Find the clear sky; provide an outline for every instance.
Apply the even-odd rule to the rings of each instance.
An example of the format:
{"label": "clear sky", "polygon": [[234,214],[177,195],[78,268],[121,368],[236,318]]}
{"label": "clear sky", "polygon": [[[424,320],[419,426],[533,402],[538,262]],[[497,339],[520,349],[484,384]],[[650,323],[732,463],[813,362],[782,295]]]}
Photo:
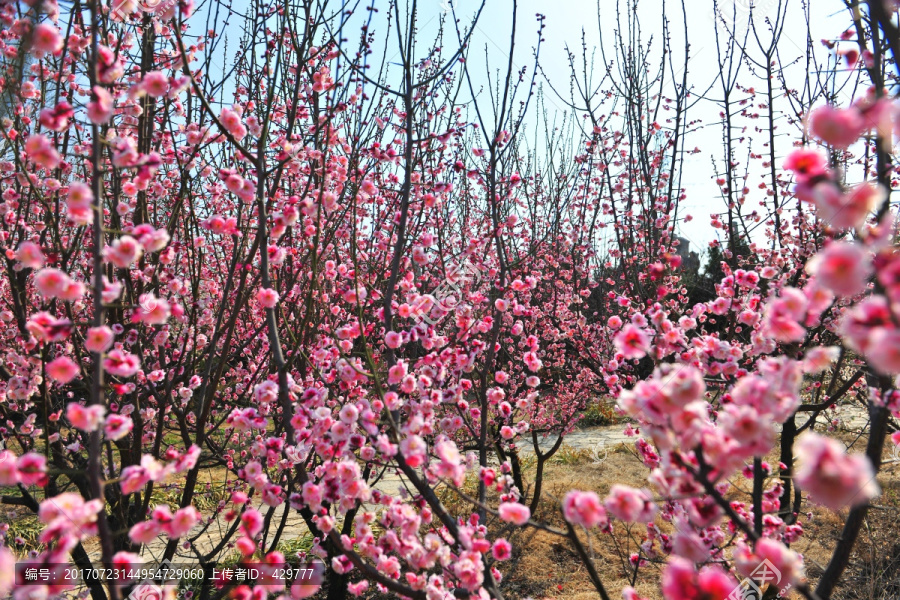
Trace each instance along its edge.
{"label": "clear sky", "polygon": [[[588,50],[599,49],[602,32],[609,59],[614,32],[618,29],[615,0],[519,0],[517,43],[513,59],[518,67],[530,67],[537,35],[536,12],[545,15],[544,39],[540,55],[548,110],[565,111],[565,107],[548,88],[547,79],[558,90],[567,91],[569,70],[566,48],[580,54],[583,34]],[[708,93],[710,100],[700,100],[690,113],[689,118],[701,120],[704,126],[686,140],[686,148],[700,147],[701,152],[686,158],[682,183],[688,193],[681,212],[693,215],[692,222],[678,224],[679,231],[700,252],[718,234],[710,225],[709,214],[724,211],[724,204],[715,181],[713,158],[722,166],[720,109],[712,99],[722,97],[717,83]],[[684,61],[684,20],[686,15],[690,45],[689,83],[699,95],[716,82],[719,71],[716,48],[716,26],[722,41],[728,35],[720,19],[716,19],[712,0],[684,0],[684,17],[681,2],[669,0],[664,4],[671,31],[672,58],[678,72]],[[758,29],[765,44],[765,18],[774,18],[779,10],[784,10],[786,22],[780,42],[781,61],[786,64],[806,55],[807,49],[804,3],[799,0],[724,0],[719,2],[719,8],[729,21],[736,16],[739,33],[747,29],[751,2]],[[475,73],[482,71],[486,55],[493,68],[503,68],[507,59],[513,0],[488,0],[473,37],[469,63]],[[813,49],[822,62],[831,54],[820,42],[822,38],[833,40],[852,24],[841,0],[814,0],[810,11]],[[420,0],[419,5],[423,15],[420,36],[425,41],[435,30],[441,14],[453,7],[457,15],[465,21],[481,3],[477,0]],[[651,40],[658,56],[661,47],[664,0],[638,0],[637,9],[644,42]],[[781,158],[799,131],[784,121],[778,127],[778,134],[785,133],[775,144]],[[741,69],[739,82],[762,90],[765,82],[744,65]],[[754,152],[763,153],[766,133],[754,133],[751,127],[764,125],[760,119],[750,125]],[[802,76],[804,61],[789,68],[787,75]],[[755,189],[763,173],[751,171],[749,186]],[[789,109],[785,98],[775,101],[776,111]],[[748,50],[756,60],[761,53],[752,40]],[[748,153],[745,146],[736,158],[745,162]],[[597,52],[597,68],[604,63]],[[625,10],[626,0],[621,0],[620,5]]]}
{"label": "clear sky", "polygon": [[[719,105],[714,101],[721,97],[716,39],[716,28],[723,43],[729,34],[715,12],[713,0],[638,0],[636,0],[643,42],[652,42],[654,56],[660,56],[664,8],[670,27],[673,64],[679,78],[684,59],[684,22],[686,18],[689,42],[688,82],[694,94],[705,94],[691,109],[687,117],[700,123],[684,142],[686,149],[699,148],[701,152],[686,157],[681,181],[688,197],[682,202],[679,215],[691,214],[692,221],[677,223],[677,232],[690,240],[692,248],[702,254],[710,241],[723,233],[710,227],[710,214],[726,210],[716,179],[716,169],[722,170],[723,156]],[[517,6],[518,24],[513,62],[530,76],[537,36],[537,12],[545,17],[540,59],[542,70],[537,80],[543,87],[546,111],[561,113],[568,110],[549,87],[568,92],[570,71],[566,48],[581,56],[582,34],[589,53],[596,50],[595,75],[600,77],[604,61],[600,56],[601,32],[609,61],[613,58],[612,42],[616,31],[624,28],[624,22],[617,20],[616,0],[488,0],[473,35],[468,60],[476,88],[487,83],[485,65],[489,63],[491,72],[504,72],[508,58],[513,6]],[[718,0],[719,9],[729,22],[736,18],[739,39],[750,23],[750,6],[763,43],[767,43],[765,22],[783,11],[786,21],[779,45],[781,64],[793,64],[786,69],[788,82],[802,80],[806,64],[807,45],[804,13],[806,2],[812,2],[810,13],[812,49],[820,62],[834,61],[834,54],[820,43],[821,39],[835,40],[852,22],[841,0]],[[451,18],[454,13],[465,26],[481,4],[480,0],[416,0],[420,17],[416,40],[420,58],[434,41],[442,18]],[[377,46],[386,40],[389,0],[328,0],[329,5],[358,9],[344,29],[352,46],[359,26],[371,15],[364,8],[373,4],[378,10],[370,28],[377,41],[374,57],[381,58]],[[749,128],[736,156],[741,174],[749,152],[766,153],[767,132],[755,132],[753,127],[764,127],[763,120],[737,122]],[[799,128],[778,117],[776,149],[779,163],[799,134]],[[752,190],[745,213],[755,209],[763,193],[756,190],[764,175],[759,160],[752,165],[747,186]],[[742,86],[764,89],[764,80],[745,63],[738,79]],[[780,88],[776,88],[775,110],[780,116],[791,109]],[[399,61],[395,33],[392,29],[387,51],[387,63]],[[539,122],[538,106],[532,102],[528,118],[533,129]],[[747,50],[752,58],[759,61],[760,51],[751,37]],[[451,29],[445,46],[456,46]],[[217,56],[214,65],[231,61]],[[407,7],[413,0],[399,0],[401,7]],[[618,0],[624,12],[629,0]],[[225,35],[237,32],[229,25]]]}

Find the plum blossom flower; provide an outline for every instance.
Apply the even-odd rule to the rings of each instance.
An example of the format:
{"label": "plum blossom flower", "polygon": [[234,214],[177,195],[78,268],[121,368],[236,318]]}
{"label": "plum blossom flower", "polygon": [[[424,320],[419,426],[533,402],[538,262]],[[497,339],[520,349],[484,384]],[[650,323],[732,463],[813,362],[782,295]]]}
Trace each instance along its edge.
{"label": "plum blossom flower", "polygon": [[26,140],[25,151],[36,164],[48,170],[52,170],[59,166],[61,159],[52,142],[48,137],[41,134],[33,134]]}
{"label": "plum blossom flower", "polygon": [[869,345],[871,349],[864,354],[871,365],[879,372],[891,375],[900,374],[900,331],[892,327],[876,327],[871,330],[869,337]]}
{"label": "plum blossom flower", "polygon": [[0,596],[6,597],[15,585],[16,556],[5,546],[0,549]]}
{"label": "plum blossom flower", "polygon": [[119,484],[124,494],[130,494],[142,489],[145,485],[151,481],[151,475],[149,471],[141,466],[131,465],[122,470],[120,477]]}
{"label": "plum blossom flower", "polygon": [[141,224],[133,229],[132,233],[141,245],[145,252],[157,252],[166,247],[171,238],[167,230],[163,228],[157,229],[148,224]]}
{"label": "plum blossom flower", "polygon": [[532,351],[528,351],[523,356],[523,360],[528,370],[532,372],[536,372],[540,370],[543,366],[542,362],[538,357],[536,353]]}
{"label": "plum blossom flower", "polygon": [[608,521],[606,510],[597,494],[593,492],[586,492],[573,490],[567,493],[563,501],[563,511],[565,519],[571,523],[590,528],[598,526],[605,526]]}
{"label": "plum blossom flower", "polygon": [[830,367],[838,358],[841,349],[837,346],[817,346],[808,350],[804,358],[804,364],[809,374],[818,374]]}
{"label": "plum blossom flower", "polygon": [[18,458],[16,465],[18,473],[19,482],[26,486],[33,485],[45,485],[46,479],[46,457],[41,454],[30,452]]}
{"label": "plum blossom flower", "polygon": [[103,280],[103,289],[101,293],[101,298],[104,304],[111,304],[120,298],[124,285],[119,281],[109,281],[104,275]]}
{"label": "plum blossom flower", "polygon": [[749,577],[763,561],[768,561],[781,575],[780,580],[776,582],[779,587],[783,589],[801,582],[803,578],[803,559],[798,553],[788,548],[782,542],[769,538],[763,538],[758,541],[753,549],[740,542],[734,552],[734,558],[736,570],[742,576]]}
{"label": "plum blossom flower", "polygon": [[9,450],[0,450],[0,485],[9,486],[16,486],[20,482],[16,458],[15,454]]}
{"label": "plum blossom flower", "polygon": [[657,368],[650,379],[638,382],[632,390],[625,390],[620,395],[618,405],[631,416],[642,418],[659,425],[667,424],[670,419],[677,419],[689,404],[700,399],[706,390],[701,371],[691,366],[679,366],[664,364]]}
{"label": "plum blossom flower", "polygon": [[867,216],[883,201],[886,196],[885,190],[882,186],[868,182],[864,182],[855,186],[849,192],[837,194],[824,194],[812,193],[812,200],[816,206],[817,216],[829,226],[839,229],[860,228],[865,224]]}
{"label": "plum blossom flower", "polygon": [[854,306],[844,315],[839,328],[840,333],[846,344],[852,349],[861,353],[867,353],[871,346],[871,334],[876,328],[893,327],[891,313],[885,298],[880,295],[873,295],[865,298]]}
{"label": "plum blossom flower", "polygon": [[[362,580],[355,583],[351,583],[347,585],[347,590],[352,596],[358,597],[364,594],[367,589],[368,591],[369,584],[369,580]],[[297,598],[300,597],[293,594],[293,587],[292,590],[292,596]]]}
{"label": "plum blossom flower", "polygon": [[93,327],[88,329],[85,338],[85,346],[90,352],[103,353],[111,347],[114,339],[114,335],[112,329],[107,326]]}
{"label": "plum blossom flower", "polygon": [[143,253],[143,248],[137,240],[128,235],[124,235],[114,241],[112,245],[106,247],[104,251],[104,257],[115,266],[121,268],[127,268],[140,259]]}
{"label": "plum blossom flower", "polygon": [[200,223],[201,227],[219,235],[239,235],[240,232],[237,227],[237,219],[234,217],[230,217],[226,218],[218,215],[213,215]]}
{"label": "plum blossom flower", "polygon": [[156,520],[148,520],[137,523],[129,531],[129,537],[134,543],[141,544],[147,544],[155,540],[162,533],[162,527]]}
{"label": "plum blossom flower", "polygon": [[760,418],[760,413],[754,407],[730,404],[723,408],[719,415],[718,422],[723,432],[738,442],[739,446],[734,452],[742,456],[761,456],[770,450],[775,441],[775,433],[771,422]]}
{"label": "plum blossom flower", "polygon": [[390,348],[395,349],[399,348],[402,344],[402,337],[398,332],[390,331],[385,334],[385,345]]}
{"label": "plum blossom flower", "polygon": [[651,522],[655,516],[656,508],[647,490],[640,490],[616,483],[611,488],[609,493],[604,502],[606,509],[615,517],[626,522]]}
{"label": "plum blossom flower", "polygon": [[529,508],[521,504],[513,502],[504,502],[499,505],[498,512],[501,520],[512,523],[516,525],[523,525],[528,522],[531,515]]}
{"label": "plum blossom flower", "polygon": [[72,328],[72,322],[68,319],[55,317],[49,313],[42,311],[31,316],[26,324],[26,328],[37,340],[45,342],[53,342],[65,340],[71,334]]}
{"label": "plum blossom flower", "polygon": [[617,351],[623,355],[625,359],[639,359],[645,356],[649,349],[649,338],[644,330],[633,324],[628,324],[615,336],[614,343]]}
{"label": "plum blossom flower", "polygon": [[222,125],[235,140],[239,142],[247,135],[247,127],[242,123],[240,114],[235,110],[228,108],[224,108],[220,114],[219,120]]}
{"label": "plum blossom flower", "polygon": [[16,250],[15,256],[16,260],[26,268],[39,269],[44,265],[45,258],[41,250],[40,246],[30,241],[24,241],[19,244]]}
{"label": "plum blossom flower", "polygon": [[435,444],[434,451],[439,460],[438,464],[435,467],[435,471],[438,476],[446,478],[454,482],[457,486],[462,485],[465,479],[465,468],[462,457],[455,443],[448,439],[442,439]]}
{"label": "plum blossom flower", "polygon": [[404,361],[398,361],[398,363],[388,369],[388,383],[392,385],[400,383],[407,374],[407,367]]}
{"label": "plum blossom flower", "polygon": [[88,103],[87,110],[87,116],[92,123],[99,125],[105,124],[111,120],[114,114],[114,104],[113,97],[107,89],[101,86],[93,86],[93,99]]}
{"label": "plum blossom flower", "polygon": [[769,301],[766,307],[764,315],[764,330],[776,340],[788,343],[802,341],[806,335],[806,329],[800,324],[805,318],[808,307],[808,301],[803,292],[794,288],[782,288],[780,297]]}
{"label": "plum blossom flower", "polygon": [[505,538],[498,538],[493,544],[491,548],[493,558],[498,561],[505,561],[511,559],[511,545]]}
{"label": "plum blossom flower", "polygon": [[187,506],[176,511],[166,522],[162,523],[162,527],[166,534],[172,539],[177,539],[187,534],[201,519],[201,513],[193,506]]}
{"label": "plum blossom flower", "polygon": [[97,534],[97,516],[104,506],[102,500],[97,499],[86,501],[78,494],[69,491],[41,501],[38,514],[40,519],[46,526],[40,538],[44,542],[66,535],[73,535],[77,540]]}
{"label": "plum blossom flower", "polygon": [[454,573],[459,580],[462,587],[470,591],[476,590],[482,585],[484,576],[483,572],[484,568],[482,563],[480,554],[473,551],[466,551],[461,553],[457,561],[453,563],[452,568]]}
{"label": "plum blossom flower", "polygon": [[623,600],[649,600],[641,596],[640,596],[634,588],[630,586],[626,586],[622,591]]}
{"label": "plum blossom flower", "polygon": [[802,182],[828,174],[828,157],[821,151],[817,149],[805,148],[800,148],[789,153],[784,163],[784,168],[794,172],[798,180]]}
{"label": "plum blossom flower", "polygon": [[255,386],[253,395],[255,401],[261,404],[269,404],[278,400],[278,384],[270,379]]}
{"label": "plum blossom flower", "polygon": [[138,357],[122,350],[116,349],[110,351],[103,363],[104,369],[113,375],[121,377],[131,377],[140,369],[140,363]]}
{"label": "plum blossom flower", "polygon": [[113,567],[125,570],[132,568],[137,568],[144,564],[143,558],[138,554],[125,551],[121,551],[114,554],[112,558]]}
{"label": "plum blossom flower", "polygon": [[57,26],[45,22],[38,25],[33,29],[31,39],[32,49],[40,53],[55,53],[63,49],[64,42],[63,38]]}
{"label": "plum blossom flower", "polygon": [[145,74],[140,85],[142,91],[151,97],[158,98],[164,96],[168,92],[169,86],[169,81],[165,74],[160,71],[152,71]]}
{"label": "plum blossom flower", "polygon": [[135,313],[135,318],[144,323],[150,325],[161,325],[165,324],[171,314],[171,305],[167,300],[157,297],[152,294],[147,293],[140,296],[138,302],[138,309]]}
{"label": "plum blossom flower", "polygon": [[251,508],[249,508],[241,514],[241,532],[249,538],[254,538],[261,532],[264,525],[264,519],[258,510]]}
{"label": "plum blossom flower", "polygon": [[871,260],[868,254],[859,244],[843,242],[833,242],[809,261],[806,268],[808,272],[814,275],[818,283],[840,296],[853,296],[863,291],[872,272]]}
{"label": "plum blossom flower", "polygon": [[807,431],[795,443],[795,452],[801,462],[794,476],[799,488],[808,492],[810,500],[837,511],[846,508],[866,503],[880,493],[872,464],[866,456],[861,454],[848,455],[843,445],[837,440]]}
{"label": "plum blossom flower", "polygon": [[90,225],[93,221],[93,208],[92,204],[94,200],[93,193],[90,187],[81,182],[74,182],[69,185],[66,202],[66,215],[69,221],[79,226]]}
{"label": "plum blossom flower", "polygon": [[131,418],[123,415],[112,414],[107,417],[104,427],[104,433],[106,438],[115,441],[123,438],[131,432],[133,428],[133,422]]}
{"label": "plum blossom flower", "polygon": [[49,377],[54,380],[62,384],[65,384],[73,380],[79,374],[79,365],[66,356],[60,356],[46,364],[46,370]]}
{"label": "plum blossom flower", "polygon": [[97,430],[101,426],[106,410],[105,406],[97,404],[86,407],[76,402],[72,402],[67,405],[66,412],[66,417],[73,427],[86,432],[92,432]]}
{"label": "plum blossom flower", "polygon": [[256,295],[256,300],[259,305],[265,309],[270,309],[275,307],[279,300],[279,295],[276,290],[269,288],[258,288]]}
{"label": "plum blossom flower", "polygon": [[706,599],[724,600],[736,589],[737,583],[730,575],[717,565],[708,566],[697,570],[692,562],[680,557],[675,557],[670,559],[663,572],[661,584],[663,595],[668,600],[693,600]]}
{"label": "plum blossom flower", "polygon": [[809,129],[813,136],[835,147],[845,149],[858,140],[866,127],[859,110],[854,107],[846,109],[836,108],[830,105],[825,105],[810,112],[808,116]]}
{"label": "plum blossom flower", "polygon": [[122,57],[114,50],[108,46],[104,45],[98,46],[97,61],[97,74],[100,81],[105,84],[111,84],[124,75],[124,67],[122,63]]}

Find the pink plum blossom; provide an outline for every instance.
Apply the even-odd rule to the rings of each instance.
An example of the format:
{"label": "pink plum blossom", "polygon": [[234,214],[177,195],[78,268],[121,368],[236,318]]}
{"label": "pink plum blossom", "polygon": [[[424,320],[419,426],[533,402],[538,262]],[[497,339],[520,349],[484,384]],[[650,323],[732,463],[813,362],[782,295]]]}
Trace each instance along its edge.
{"label": "pink plum blossom", "polygon": [[668,600],[725,600],[737,588],[738,582],[717,565],[708,566],[697,570],[692,563],[679,557],[670,559],[662,573],[662,590],[664,597]]}
{"label": "pink plum blossom", "polygon": [[99,125],[105,124],[111,120],[114,114],[114,103],[113,98],[109,91],[101,86],[94,86],[93,91],[93,99],[88,103],[87,112],[87,116],[92,123]]}
{"label": "pink plum blossom", "polygon": [[139,359],[134,355],[118,349],[114,349],[108,353],[107,357],[104,359],[103,364],[104,369],[114,376],[125,377],[130,377],[134,375],[140,367]]}
{"label": "pink plum blossom", "polygon": [[871,260],[866,252],[860,245],[854,243],[832,242],[807,264],[807,270],[816,277],[817,282],[840,296],[853,296],[863,291],[872,272]]}
{"label": "pink plum blossom", "polygon": [[85,344],[86,348],[91,352],[100,353],[104,352],[111,347],[114,339],[114,335],[111,329],[107,326],[89,328],[86,335]]}
{"label": "pink plum blossom", "polygon": [[46,53],[55,53],[63,49],[64,42],[63,37],[57,27],[49,23],[44,22],[36,26],[32,32],[31,40],[33,49],[39,52]]}
{"label": "pink plum blossom", "polygon": [[22,241],[17,248],[15,258],[25,267],[35,269],[41,268],[44,265],[45,257],[41,250],[40,246],[30,241]]}
{"label": "pink plum blossom", "polygon": [[604,502],[606,510],[615,517],[625,522],[651,522],[656,512],[656,508],[647,490],[640,490],[619,484],[614,484]]}
{"label": "pink plum blossom", "polygon": [[504,502],[506,503],[501,503],[498,510],[501,520],[512,523],[516,525],[523,525],[528,522],[530,515],[530,510],[525,506],[521,504],[512,502]]}
{"label": "pink plum blossom", "polygon": [[511,559],[511,544],[506,540],[502,538],[498,538],[493,544],[491,549],[493,558],[499,561],[505,561]]}
{"label": "pink plum blossom", "polygon": [[605,508],[596,493],[573,490],[567,493],[563,501],[563,513],[568,522],[590,528],[601,526],[605,526],[608,521]]}
{"label": "pink plum blossom", "polygon": [[104,428],[104,434],[106,438],[115,441],[123,438],[132,431],[134,424],[131,418],[121,415],[112,414],[107,416]]}
{"label": "pink plum blossom", "polygon": [[867,502],[881,493],[871,463],[866,456],[858,454],[848,455],[841,442],[808,431],[802,435],[795,444],[795,452],[802,460],[795,474],[797,485],[809,494],[811,500],[834,510],[841,510]]}
{"label": "pink plum blossom", "polygon": [[117,239],[109,246],[104,250],[104,255],[107,260],[117,267],[122,268],[127,268],[140,259],[143,253],[143,248],[137,240],[128,235],[123,235]]}
{"label": "pink plum blossom", "polygon": [[813,110],[808,116],[809,128],[812,135],[829,144],[839,148],[847,148],[859,138],[865,128],[865,124],[859,112],[856,108],[841,109],[826,105]]}
{"label": "pink plum blossom", "polygon": [[59,155],[53,144],[48,137],[40,134],[32,134],[27,140],[25,146],[25,150],[34,162],[40,166],[48,170],[54,169],[59,165],[61,160]]}
{"label": "pink plum blossom", "polygon": [[627,359],[639,359],[646,355],[649,349],[649,345],[650,341],[646,333],[640,328],[633,324],[628,324],[615,336],[614,342],[618,351]]}
{"label": "pink plum blossom", "polygon": [[256,299],[260,306],[266,309],[271,309],[275,307],[279,300],[279,295],[277,291],[269,288],[260,288],[256,294]]}
{"label": "pink plum blossom", "polygon": [[66,417],[72,426],[86,432],[92,432],[98,430],[102,424],[107,409],[102,405],[92,405],[86,407],[78,403],[73,402],[68,404],[66,410]]}
{"label": "pink plum blossom", "polygon": [[49,362],[46,366],[46,370],[49,377],[62,384],[70,383],[78,374],[80,370],[78,364],[71,359],[65,356],[60,356]]}
{"label": "pink plum blossom", "polygon": [[167,300],[155,297],[153,294],[142,294],[138,300],[138,309],[135,315],[137,319],[146,324],[151,325],[162,325],[166,323],[171,313],[171,305]]}
{"label": "pink plum blossom", "polygon": [[79,226],[90,225],[93,221],[94,216],[92,204],[94,200],[93,194],[90,188],[85,184],[81,182],[74,182],[70,184],[66,200],[67,218],[72,222]]}

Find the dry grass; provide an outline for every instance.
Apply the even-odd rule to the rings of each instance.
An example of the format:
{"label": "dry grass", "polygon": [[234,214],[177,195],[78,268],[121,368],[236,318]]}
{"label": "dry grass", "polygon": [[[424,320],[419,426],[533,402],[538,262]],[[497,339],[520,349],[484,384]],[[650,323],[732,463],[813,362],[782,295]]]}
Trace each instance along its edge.
{"label": "dry grass", "polygon": [[[549,533],[529,530],[509,536],[516,550],[513,560],[503,565],[500,571],[508,576],[504,582],[504,593],[511,599],[531,597],[536,598],[595,599],[597,595],[586,570],[569,541]],[[585,452],[580,460],[550,463],[545,472],[544,498],[535,514],[535,518],[559,528],[565,527],[557,506],[565,493],[571,489],[593,490],[603,497],[614,483],[621,483],[637,487],[645,487],[646,468],[623,446],[611,450],[602,462],[596,462]],[[596,566],[610,594],[617,597],[621,588],[632,583],[627,557],[642,540],[642,527],[632,527],[631,534],[619,525],[614,536],[602,534],[581,538],[593,552]],[[634,586],[643,595],[653,597],[656,593],[645,577]]]}
{"label": "dry grass", "polygon": [[[878,478],[883,490],[882,496],[876,500],[854,549],[851,561],[833,597],[840,600],[895,600],[900,594],[900,538],[897,534],[897,523],[900,516],[900,464],[887,462]],[[507,530],[503,532],[515,545],[514,559],[502,565],[504,594],[512,600],[527,598],[565,600],[579,600],[598,597],[586,571],[568,540],[540,531]],[[603,497],[615,482],[645,488],[647,470],[627,447],[621,446],[609,453],[605,460],[596,463],[586,452],[576,461],[571,457],[548,466],[545,475],[545,496],[535,516],[539,520],[562,528],[563,523],[557,507],[560,499],[570,489],[593,490]],[[589,538],[581,537],[592,548],[596,567],[611,597],[618,597],[622,588],[632,584],[643,597],[662,600],[658,584],[662,563],[643,566],[636,580],[626,558],[645,540],[646,528],[637,525],[627,529],[617,522],[613,535],[592,532]],[[820,507],[805,504],[801,520],[806,534],[792,547],[804,556],[809,580],[813,586],[825,568],[841,532],[846,512],[838,514]],[[750,501],[750,481],[739,475],[732,479],[733,489],[728,496],[729,500]],[[671,524],[656,519],[662,532],[671,533]],[[778,462],[774,456],[768,460]]]}

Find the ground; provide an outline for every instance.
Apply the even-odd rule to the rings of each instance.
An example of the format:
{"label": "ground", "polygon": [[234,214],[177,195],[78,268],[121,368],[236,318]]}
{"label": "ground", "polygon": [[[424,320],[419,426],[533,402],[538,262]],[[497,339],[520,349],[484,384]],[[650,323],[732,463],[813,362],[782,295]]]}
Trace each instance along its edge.
{"label": "ground", "polygon": [[[535,515],[537,520],[564,527],[557,504],[569,489],[593,490],[603,497],[614,482],[645,488],[648,469],[637,459],[633,450],[634,440],[623,435],[624,424],[586,428],[572,433],[546,467],[544,488],[545,496]],[[834,598],[841,600],[895,600],[900,594],[900,541],[895,532],[900,509],[900,463],[897,452],[885,451],[885,464],[878,479],[884,493],[874,502],[853,554],[853,559]],[[500,567],[504,577],[503,590],[509,600],[526,599],[578,600],[598,597],[584,566],[567,540],[546,532],[505,527],[495,519],[490,523],[494,534],[506,536],[514,545],[514,558]],[[632,584],[643,597],[662,599],[658,587],[660,563],[643,567],[637,580],[632,581],[627,558],[644,538],[646,528],[633,525],[628,531],[618,524],[615,536],[595,533],[585,540],[594,556],[597,568],[611,597],[619,598],[622,587]],[[810,581],[813,585],[827,563],[845,517],[810,505],[802,520],[806,534],[792,547],[804,556]],[[0,522],[11,524],[10,544],[22,555],[36,546],[41,524],[23,508],[0,505]],[[843,420],[833,434],[860,452],[866,440],[859,435],[865,429],[865,415],[858,411]],[[309,535],[300,518],[291,512],[282,547],[287,554],[309,545]],[[216,523],[197,541],[200,546],[212,545],[224,523]],[[465,503],[449,489],[443,489],[442,498],[456,510],[466,510]],[[387,477],[376,486],[395,493],[401,482],[398,477]],[[163,541],[146,548],[147,558],[162,551]],[[749,482],[738,475],[731,482],[747,492]],[[534,458],[522,453],[526,472],[533,471]],[[93,554],[98,553],[98,548],[88,540],[86,547]],[[662,522],[661,529],[670,532],[671,526]],[[160,490],[160,501],[166,501],[165,490]],[[735,492],[731,499],[738,499],[742,492]],[[282,508],[278,508],[274,517],[279,518]]]}

